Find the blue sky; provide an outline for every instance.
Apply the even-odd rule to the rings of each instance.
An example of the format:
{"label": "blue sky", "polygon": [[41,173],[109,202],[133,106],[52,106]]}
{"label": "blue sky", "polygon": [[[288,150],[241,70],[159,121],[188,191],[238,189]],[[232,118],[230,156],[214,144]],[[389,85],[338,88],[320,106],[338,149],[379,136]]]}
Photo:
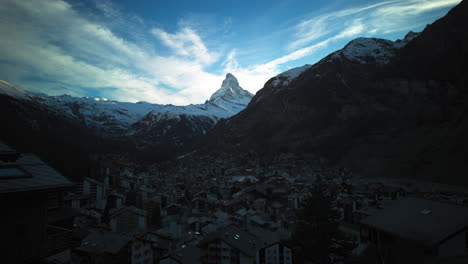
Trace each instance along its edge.
{"label": "blue sky", "polygon": [[374,37],[395,40],[403,37],[409,31],[420,31],[428,24],[445,15],[449,9],[458,4],[461,0],[392,0],[388,1],[346,0],[231,1],[227,0],[179,1],[142,0],[136,1],[87,0],[83,1],[45,0],[24,1],[20,0],[3,0],[0,9],[0,78],[18,87],[29,91],[55,95],[67,94],[75,96],[103,97],[121,101],[146,101],[154,103],[182,105],[192,103],[202,103],[219,88],[226,73],[231,72],[237,77],[242,87],[254,93],[259,90],[268,79],[290,68],[314,63],[357,37]]}

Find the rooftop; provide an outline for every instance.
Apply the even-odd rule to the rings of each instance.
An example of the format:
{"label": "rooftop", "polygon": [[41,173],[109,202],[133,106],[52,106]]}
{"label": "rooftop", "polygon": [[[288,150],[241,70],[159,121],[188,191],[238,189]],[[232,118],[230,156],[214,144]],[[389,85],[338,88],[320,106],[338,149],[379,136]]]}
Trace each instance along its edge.
{"label": "rooftop", "polygon": [[234,225],[229,225],[215,232],[210,234],[203,239],[200,243],[200,245],[208,244],[216,240],[221,240],[228,244],[232,247],[237,249],[242,252],[246,255],[251,256],[255,256],[256,252],[259,248],[263,246],[263,242],[258,238],[252,234],[245,231],[241,229]]}
{"label": "rooftop", "polygon": [[100,230],[92,230],[82,241],[82,245],[76,249],[86,252],[107,253],[115,254],[125,247],[129,242],[133,240],[132,236],[112,232]]}
{"label": "rooftop", "polygon": [[[52,189],[72,186],[72,183],[57,171],[46,164],[36,156],[32,154],[21,154],[14,160],[0,160],[0,193],[7,193],[27,191]],[[0,145],[3,150],[7,150],[8,149]]]}
{"label": "rooftop", "polygon": [[362,223],[386,232],[403,238],[421,243],[427,246],[433,246],[454,234],[468,227],[468,208],[460,206],[423,199],[410,198],[387,202],[382,210],[362,220]]}

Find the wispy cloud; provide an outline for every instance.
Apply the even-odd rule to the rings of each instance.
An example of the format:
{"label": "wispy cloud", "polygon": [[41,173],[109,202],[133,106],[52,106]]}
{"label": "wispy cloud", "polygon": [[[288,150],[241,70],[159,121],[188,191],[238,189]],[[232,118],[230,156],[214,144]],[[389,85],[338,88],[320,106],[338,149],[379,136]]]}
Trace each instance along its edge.
{"label": "wispy cloud", "polygon": [[[219,57],[217,53],[209,51],[197,33],[189,28],[183,28],[174,34],[158,29],[151,30],[161,42],[171,48],[174,54],[165,56],[156,53],[155,49],[151,50],[129,41],[113,32],[104,24],[86,18],[66,2],[58,0],[42,0],[40,1],[4,1],[0,8],[0,31],[4,37],[0,43],[0,72],[10,74],[1,78],[8,79],[18,86],[34,91],[56,94],[65,93],[75,95],[81,95],[89,89],[94,89],[95,93],[124,101],[135,101],[144,100],[160,103],[187,104],[193,102],[203,102],[220,84],[223,76],[207,73],[205,67],[217,61]],[[107,6],[102,6],[111,16],[118,14]]]}
{"label": "wispy cloud", "polygon": [[173,34],[164,31],[158,28],[152,29],[152,33],[161,40],[164,44],[170,48],[178,55],[185,56],[192,59],[204,64],[210,64],[217,61],[219,57],[218,53],[209,52],[207,48],[200,37],[195,31],[190,28],[186,27],[181,29],[180,31]]}
{"label": "wispy cloud", "polygon": [[415,16],[421,15],[430,11],[455,5],[461,0],[393,0],[370,5],[333,11],[305,20],[294,26],[295,38],[288,46],[290,50],[299,48],[323,37],[330,38],[338,33],[343,28],[347,28],[350,22],[358,20],[361,22],[358,29],[356,25],[348,30],[349,36],[353,36],[351,29],[355,30],[359,29],[357,33],[367,32],[367,35],[372,34],[385,34],[404,31],[415,27]]}

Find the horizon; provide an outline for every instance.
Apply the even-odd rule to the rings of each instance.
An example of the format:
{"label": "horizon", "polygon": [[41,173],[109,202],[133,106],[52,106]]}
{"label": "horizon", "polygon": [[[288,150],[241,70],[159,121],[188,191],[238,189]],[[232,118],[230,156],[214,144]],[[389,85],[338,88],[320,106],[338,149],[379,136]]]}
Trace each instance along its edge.
{"label": "horizon", "polygon": [[[87,0],[77,2],[68,2],[60,0],[41,0],[30,3],[8,0],[0,9],[1,32],[10,37],[0,43],[2,58],[0,65],[1,79],[19,88],[30,92],[56,96],[64,94],[77,97],[102,98],[124,102],[148,102],[154,104],[169,104],[178,105],[201,104],[219,89],[226,73],[231,73],[238,79],[241,87],[254,94],[261,89],[266,81],[284,71],[307,64],[314,64],[330,53],[342,48],[350,41],[358,37],[382,38],[392,40],[401,39],[410,31],[420,32],[426,26],[446,14],[460,0],[400,0],[372,2],[368,1],[358,1],[351,3],[341,0],[309,3],[303,0],[249,3],[253,7],[240,9],[247,3],[219,3],[211,0],[198,5],[185,0],[177,3],[143,1],[135,4],[128,1]],[[258,15],[258,9],[265,9],[262,15]]]}
{"label": "horizon", "polygon": [[[76,98],[89,99],[93,99],[96,101],[106,101],[124,103],[144,103],[160,105],[173,105],[169,103],[167,104],[162,104],[154,103],[146,101],[138,101],[134,102],[122,101],[115,100],[111,98],[100,97],[80,96],[73,96],[68,94],[48,95],[40,92],[36,92],[23,89],[3,80],[0,80],[0,82],[6,83],[8,85],[15,88],[30,94],[29,95],[43,97],[41,96],[56,97],[62,97],[66,96]],[[206,104],[218,91],[222,89],[222,84],[220,84],[220,87],[216,90],[202,103],[194,103],[196,104],[191,103],[186,105],[174,105],[177,106],[182,106],[193,105]],[[223,79],[223,83],[228,77],[228,75],[230,75],[237,79],[237,77],[232,74],[228,72],[225,76],[225,79]],[[245,89],[241,87],[239,87],[245,91],[249,91]]]}

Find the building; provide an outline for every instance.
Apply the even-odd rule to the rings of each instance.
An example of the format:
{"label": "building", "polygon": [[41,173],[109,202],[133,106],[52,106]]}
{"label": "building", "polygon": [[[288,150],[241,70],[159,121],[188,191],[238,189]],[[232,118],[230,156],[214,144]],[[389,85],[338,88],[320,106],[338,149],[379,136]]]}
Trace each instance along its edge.
{"label": "building", "polygon": [[199,248],[195,247],[185,247],[174,252],[172,255],[161,258],[157,263],[162,264],[202,264],[201,260],[203,255],[203,251]]}
{"label": "building", "polygon": [[305,196],[302,194],[295,193],[288,195],[288,207],[292,209],[298,209],[300,208],[302,203],[305,199]]}
{"label": "building", "polygon": [[238,263],[242,264],[246,263],[250,264],[255,262],[257,250],[264,246],[263,242],[255,236],[241,229],[234,225],[229,225],[206,236],[198,245],[203,248],[204,254],[203,263]]}
{"label": "building", "polygon": [[361,221],[361,240],[370,243],[376,250],[380,258],[385,260],[385,263],[424,263],[435,260],[439,260],[456,257],[466,257],[468,254],[468,208],[456,205],[415,198],[404,199],[386,202],[381,210]]}
{"label": "building", "polygon": [[136,231],[142,231],[146,230],[147,226],[147,211],[137,208],[133,206],[128,207],[124,207],[117,209],[111,209],[109,214],[110,222],[110,226],[113,232],[117,232],[128,233],[132,233]]}
{"label": "building", "polygon": [[87,177],[83,180],[83,195],[90,195],[95,202],[95,206],[100,209],[104,209],[106,205],[106,189],[107,189],[105,184],[94,179]]}
{"label": "building", "polygon": [[80,246],[74,249],[72,253],[72,263],[117,263],[148,264],[153,263],[153,253],[151,243],[141,239],[137,239],[129,235],[100,230],[92,230],[82,241]]}
{"label": "building", "polygon": [[290,248],[279,242],[275,243],[260,249],[256,255],[256,264],[293,264],[293,256],[292,251]]}
{"label": "building", "polygon": [[58,172],[47,165],[36,156],[31,154],[18,153],[4,144],[0,142],[0,206],[2,210],[2,223],[0,227],[2,250],[2,263],[32,263],[58,252],[71,246],[71,230],[49,225],[48,221],[50,210],[55,210],[61,206],[63,192],[72,187],[72,183]]}

